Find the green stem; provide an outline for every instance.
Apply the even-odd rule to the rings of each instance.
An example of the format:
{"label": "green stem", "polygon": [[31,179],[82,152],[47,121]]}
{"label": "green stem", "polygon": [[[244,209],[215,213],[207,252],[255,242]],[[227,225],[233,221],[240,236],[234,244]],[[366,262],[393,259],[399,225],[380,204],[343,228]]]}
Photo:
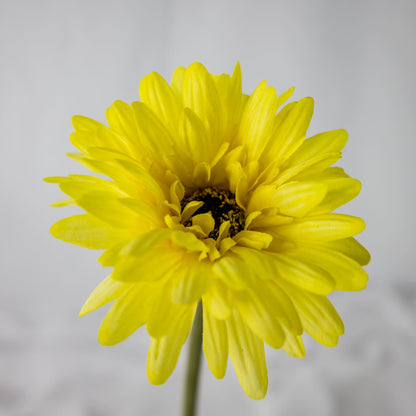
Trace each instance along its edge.
{"label": "green stem", "polygon": [[197,392],[199,371],[201,358],[202,336],[202,302],[199,302],[196,312],[190,336],[190,341],[187,368],[184,401],[184,416],[196,416],[195,410],[197,401]]}

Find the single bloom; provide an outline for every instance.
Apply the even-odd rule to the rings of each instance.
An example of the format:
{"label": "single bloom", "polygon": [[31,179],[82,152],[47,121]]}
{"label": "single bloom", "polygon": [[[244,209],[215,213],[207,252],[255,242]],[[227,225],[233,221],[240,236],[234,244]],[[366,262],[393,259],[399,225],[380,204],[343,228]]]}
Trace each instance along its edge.
{"label": "single bloom", "polygon": [[347,140],[346,130],[334,130],[318,134],[305,140],[314,105],[311,97],[285,104],[294,91],[294,87],[280,95],[263,80],[250,96],[242,93],[240,65],[236,66],[232,75],[211,75],[201,63],[193,63],[187,68],[177,67],[170,85],[156,72],[142,78],[139,90],[141,100],[130,105],[118,100],[105,112],[108,126],[83,116],[72,117],[75,132],[69,138],[79,152],[68,155],[100,176],[78,175],[46,178],[56,184],[70,198],[53,205],[76,204],[86,212],[60,220],[51,227],[52,236],[89,249],[105,250],[98,259],[104,267],[111,267],[112,271],[89,296],[79,315],[84,315],[108,303],[113,302],[99,329],[98,340],[104,345],[114,345],[124,340],[144,324],[151,339],[147,363],[148,378],[154,384],[163,384],[175,368],[181,350],[189,334],[198,302],[203,305],[203,348],[208,365],[215,378],[224,378],[229,355],[244,392],[253,399],[262,399],[266,394],[268,381],[264,344],[299,358],[305,354],[302,336],[304,331],[326,347],[334,347],[344,331],[343,323],[327,296],[334,291],[357,291],[365,288],[368,277],[362,266],[369,262],[369,252],[353,237],[366,228],[362,218],[332,212],[358,195],[361,182],[348,176],[341,167],[331,167],[340,157]]}

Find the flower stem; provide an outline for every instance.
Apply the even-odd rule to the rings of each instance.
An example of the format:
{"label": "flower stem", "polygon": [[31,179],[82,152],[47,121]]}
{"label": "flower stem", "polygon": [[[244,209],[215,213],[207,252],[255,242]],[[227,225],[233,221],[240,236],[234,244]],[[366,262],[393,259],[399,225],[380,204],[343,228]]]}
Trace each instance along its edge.
{"label": "flower stem", "polygon": [[196,312],[190,336],[190,341],[187,368],[185,389],[184,402],[184,416],[196,416],[195,410],[197,401],[197,392],[199,371],[201,358],[202,342],[202,302],[199,302]]}

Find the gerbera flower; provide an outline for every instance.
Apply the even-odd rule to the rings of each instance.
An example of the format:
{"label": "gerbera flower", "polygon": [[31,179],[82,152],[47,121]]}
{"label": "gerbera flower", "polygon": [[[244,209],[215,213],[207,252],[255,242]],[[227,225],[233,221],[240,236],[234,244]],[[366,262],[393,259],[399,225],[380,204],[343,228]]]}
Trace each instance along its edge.
{"label": "gerbera flower", "polygon": [[325,346],[334,347],[344,330],[342,321],[326,296],[335,290],[352,291],[366,288],[367,275],[361,266],[369,262],[369,253],[352,237],[365,229],[362,218],[331,212],[355,197],[360,192],[360,181],[350,178],[340,167],[331,167],[340,157],[348,136],[344,130],[327,131],[305,140],[313,109],[313,99],[308,97],[282,106],[292,96],[293,88],[280,95],[263,80],[249,97],[242,93],[240,67],[238,63],[232,75],[211,75],[201,63],[194,63],[187,68],[179,67],[175,72],[170,86],[157,72],[142,78],[139,89],[141,100],[130,104],[117,101],[106,111],[107,126],[84,116],[73,116],[74,131],[69,140],[81,152],[69,155],[94,172],[105,175],[108,179],[85,175],[47,178],[48,182],[56,182],[70,199],[56,205],[76,204],[86,212],[59,221],[51,227],[52,236],[86,248],[104,250],[99,259],[102,265],[114,268],[92,293],[80,311],[82,316],[114,300],[99,329],[99,341],[106,346],[119,343],[145,324],[151,339],[147,367],[149,380],[155,384],[164,383],[174,369],[182,347],[188,337],[198,302],[203,305],[203,348],[208,365],[215,377],[224,378],[229,355],[244,391],[253,399],[265,397],[268,383],[264,344],[276,349],[281,348],[294,357],[303,357],[305,353],[301,337],[304,331]]}

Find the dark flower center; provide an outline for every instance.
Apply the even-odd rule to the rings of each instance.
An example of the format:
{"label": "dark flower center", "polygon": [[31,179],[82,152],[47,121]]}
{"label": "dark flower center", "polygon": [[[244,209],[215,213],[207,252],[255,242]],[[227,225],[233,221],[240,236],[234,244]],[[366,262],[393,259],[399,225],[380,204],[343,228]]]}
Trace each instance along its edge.
{"label": "dark flower center", "polygon": [[[244,210],[237,205],[234,194],[227,190],[207,187],[195,190],[194,192],[184,198],[181,202],[181,206],[182,210],[190,201],[200,201],[204,203],[193,215],[211,212],[212,216],[215,221],[215,227],[209,235],[210,238],[218,239],[220,225],[226,221],[230,221],[229,233],[231,238],[244,229],[245,223],[245,217]],[[184,223],[185,227],[191,225],[192,221],[192,217]]]}

